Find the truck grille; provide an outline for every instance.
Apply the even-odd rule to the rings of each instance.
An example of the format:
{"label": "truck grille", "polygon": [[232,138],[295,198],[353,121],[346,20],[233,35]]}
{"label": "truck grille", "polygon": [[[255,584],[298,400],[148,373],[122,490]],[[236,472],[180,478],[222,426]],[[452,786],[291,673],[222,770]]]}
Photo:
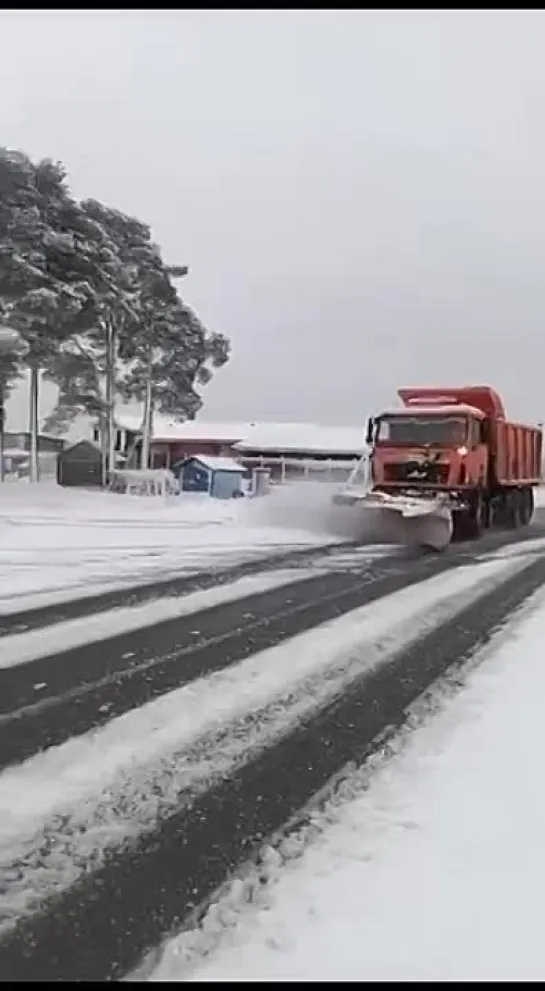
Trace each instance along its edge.
{"label": "truck grille", "polygon": [[384,467],[385,473],[385,482],[410,483],[414,485],[423,484],[445,484],[448,482],[449,470],[449,464],[444,464],[432,465],[429,470],[427,475],[421,474],[417,470],[420,466],[419,461],[408,461],[396,463],[386,463]]}

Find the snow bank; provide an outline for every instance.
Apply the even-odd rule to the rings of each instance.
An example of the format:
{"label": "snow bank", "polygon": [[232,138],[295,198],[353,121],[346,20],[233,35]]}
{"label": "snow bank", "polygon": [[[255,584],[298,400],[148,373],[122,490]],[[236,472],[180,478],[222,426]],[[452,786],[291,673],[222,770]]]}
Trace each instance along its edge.
{"label": "snow bank", "polygon": [[[282,855],[271,852],[264,865],[270,879],[265,889],[252,888],[257,905],[242,907],[233,900],[236,890],[213,910],[201,937],[189,934],[172,943],[151,980],[388,981],[542,981],[545,977],[545,951],[542,920],[542,894],[544,870],[545,794],[542,784],[545,609],[545,592],[535,596],[522,624],[513,624],[509,637],[501,634],[486,651],[484,663],[468,680],[467,686],[429,722],[406,738],[404,749],[377,772],[368,789],[348,802],[331,804],[322,820],[323,833],[306,849],[294,839],[285,843]],[[216,951],[198,964],[196,953],[208,953],[215,944]],[[351,796],[360,785],[356,777]]]}

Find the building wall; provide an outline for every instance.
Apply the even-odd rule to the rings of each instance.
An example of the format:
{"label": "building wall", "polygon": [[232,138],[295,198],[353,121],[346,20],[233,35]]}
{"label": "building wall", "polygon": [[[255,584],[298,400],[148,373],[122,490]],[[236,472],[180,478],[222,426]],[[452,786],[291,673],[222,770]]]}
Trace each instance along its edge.
{"label": "building wall", "polygon": [[[30,432],[8,432],[4,433],[4,445],[6,449],[17,449],[26,451],[30,451]],[[38,451],[42,453],[49,452],[55,453],[63,450],[65,444],[64,439],[40,434],[38,437]]]}

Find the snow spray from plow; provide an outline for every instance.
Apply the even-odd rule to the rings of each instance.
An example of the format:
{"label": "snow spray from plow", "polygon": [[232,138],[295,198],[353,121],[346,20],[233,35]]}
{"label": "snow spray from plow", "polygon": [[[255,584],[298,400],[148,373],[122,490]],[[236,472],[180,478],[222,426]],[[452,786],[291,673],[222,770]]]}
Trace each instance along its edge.
{"label": "snow spray from plow", "polygon": [[333,496],[334,505],[345,507],[348,512],[363,512],[378,538],[405,545],[418,545],[438,551],[444,550],[450,543],[453,533],[453,517],[447,499],[441,495],[431,498],[390,494],[372,490],[370,464],[366,454],[358,463],[342,490]]}

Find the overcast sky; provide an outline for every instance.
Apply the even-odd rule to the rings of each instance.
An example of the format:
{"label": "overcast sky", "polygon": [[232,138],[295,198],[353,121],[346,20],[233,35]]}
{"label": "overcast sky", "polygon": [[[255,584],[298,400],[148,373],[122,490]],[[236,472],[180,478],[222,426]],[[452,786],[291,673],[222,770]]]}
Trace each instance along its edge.
{"label": "overcast sky", "polygon": [[[375,407],[391,402],[399,385],[486,382],[499,387],[514,418],[545,418],[545,11],[171,11],[0,12],[0,144],[64,161],[76,196],[99,198],[150,223],[168,261],[191,266],[183,294],[208,326],[232,338],[233,359],[206,390],[203,416],[208,419],[291,419],[360,424]],[[11,402],[12,423],[26,418],[25,396]]]}

